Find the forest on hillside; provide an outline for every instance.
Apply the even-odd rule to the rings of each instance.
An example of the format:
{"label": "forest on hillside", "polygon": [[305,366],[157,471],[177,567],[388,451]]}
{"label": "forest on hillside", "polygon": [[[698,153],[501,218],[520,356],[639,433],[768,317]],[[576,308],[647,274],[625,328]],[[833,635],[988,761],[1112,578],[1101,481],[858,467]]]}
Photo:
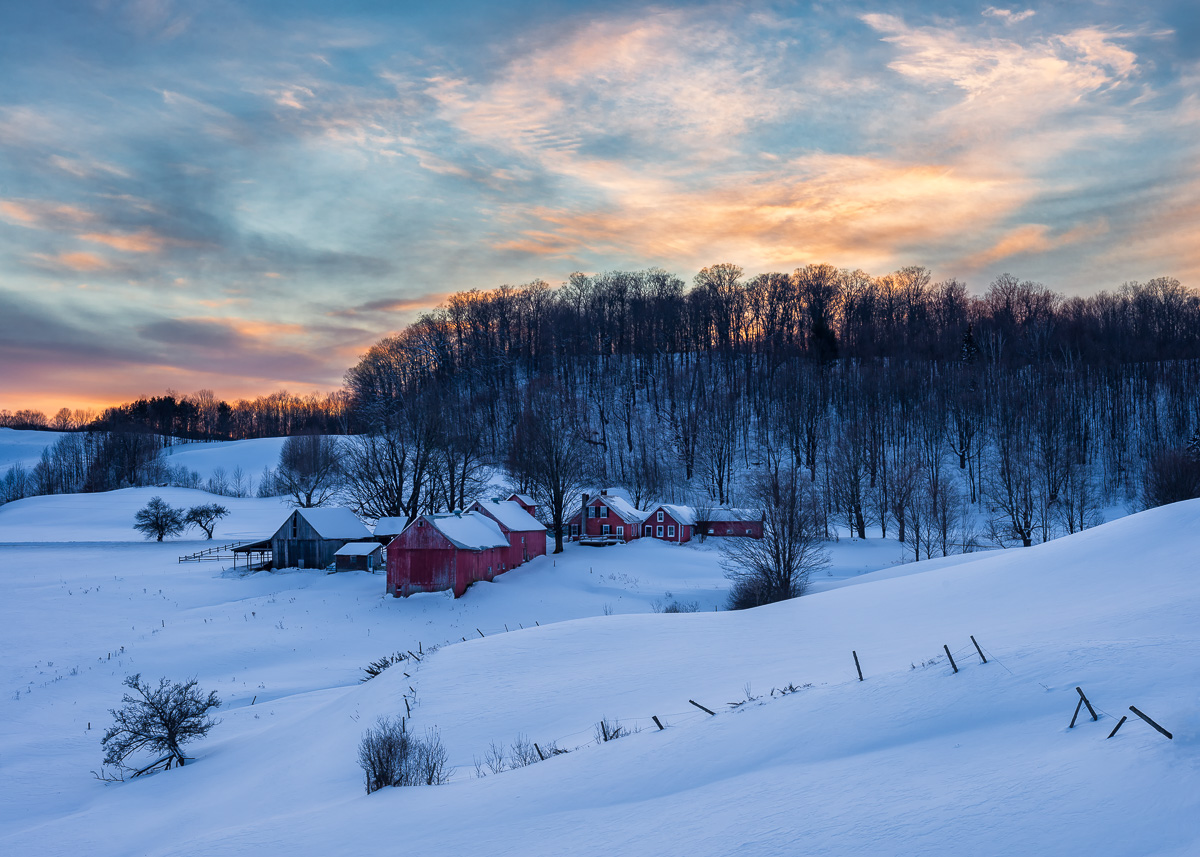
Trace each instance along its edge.
{"label": "forest on hillside", "polygon": [[428,509],[455,508],[472,495],[487,465],[504,466],[515,488],[537,495],[552,523],[560,523],[588,486],[622,486],[637,505],[663,500],[722,506],[744,502],[757,474],[785,469],[802,475],[827,528],[842,524],[862,538],[870,524],[911,545],[914,557],[948,553],[983,544],[1031,544],[1093,525],[1106,504],[1155,504],[1195,492],[1195,437],[1200,425],[1200,294],[1167,277],[1068,299],[1040,285],[1004,275],[975,297],[958,281],[934,282],[927,270],[913,266],[879,278],[822,264],[746,279],[738,266],[723,264],[701,270],[690,285],[662,270],[576,275],[558,289],[543,283],[455,294],[440,308],[371,348],[345,378],[359,434],[347,444],[346,473],[368,514],[412,516]]}
{"label": "forest on hillside", "polygon": [[316,444],[259,481],[259,492],[291,493],[306,467],[339,484],[317,496],[350,504],[365,517],[400,516],[464,506],[502,468],[515,489],[535,495],[556,530],[587,489],[622,486],[637,506],[668,500],[702,506],[753,505],[764,474],[790,473],[829,534],[839,525],[862,537],[872,526],[910,546],[913,557],[938,555],[990,544],[1032,544],[1094,525],[1107,505],[1147,506],[1200,494],[1200,294],[1169,277],[1124,285],[1115,291],[1067,298],[1037,283],[1002,275],[977,296],[956,280],[936,282],[925,268],[909,267],[880,278],[823,264],[747,278],[735,264],[701,269],[690,284],[663,270],[577,274],[557,288],[543,282],[458,293],[411,325],[373,345],[347,373],[345,389],[324,397],[267,396],[235,408],[209,395],[150,399],[113,409],[50,449],[33,472],[5,476],[0,497],[195,480],[163,468],[157,449],[172,436],[348,435],[333,443]]}

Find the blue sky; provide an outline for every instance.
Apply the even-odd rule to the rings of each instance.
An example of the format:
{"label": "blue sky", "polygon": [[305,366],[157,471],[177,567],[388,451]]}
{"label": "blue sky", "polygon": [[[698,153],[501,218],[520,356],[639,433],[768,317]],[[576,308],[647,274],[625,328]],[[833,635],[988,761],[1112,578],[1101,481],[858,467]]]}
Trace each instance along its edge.
{"label": "blue sky", "polygon": [[208,2],[83,0],[59,3],[3,3],[0,12],[0,408],[93,404],[163,391],[209,388],[225,397],[333,388],[364,347],[456,290],[544,279],[555,285],[573,272],[659,265],[688,278],[703,265],[734,261],[751,274],[824,261],[881,275],[907,264],[926,264],[937,278],[959,277],[977,292],[1004,270],[1074,295],[1168,274],[1196,286],[1200,267],[1200,15],[1194,3],[1059,2],[1041,5],[838,3],[665,4]]}

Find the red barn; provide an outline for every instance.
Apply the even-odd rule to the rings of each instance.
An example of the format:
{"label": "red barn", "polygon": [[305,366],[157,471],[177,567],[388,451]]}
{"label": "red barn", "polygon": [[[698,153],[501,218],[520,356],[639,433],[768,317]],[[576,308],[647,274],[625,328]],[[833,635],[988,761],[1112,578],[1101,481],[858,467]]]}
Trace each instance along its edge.
{"label": "red barn", "polygon": [[425,514],[415,520],[387,545],[387,591],[397,597],[406,596],[412,593],[452,589],[456,597],[461,597],[472,582],[491,579],[509,568],[510,541],[494,520],[478,512]]}
{"label": "red barn", "polygon": [[570,538],[607,536],[625,542],[639,538],[642,534],[642,524],[647,515],[645,511],[636,509],[631,503],[622,497],[602,490],[599,496],[589,500],[588,496],[584,495],[581,510],[568,520]]}
{"label": "red barn", "polygon": [[736,536],[756,538],[763,538],[763,523],[764,517],[762,513],[749,510],[729,508],[712,509],[708,514],[708,535],[715,536]]}
{"label": "red barn", "polygon": [[469,507],[470,511],[479,512],[495,521],[508,539],[510,547],[507,564],[509,568],[518,566],[536,556],[546,556],[547,535],[545,526],[536,520],[519,501],[492,499],[485,501],[476,501]]}
{"label": "red barn", "polygon": [[506,500],[518,503],[530,516],[536,519],[538,517],[537,512],[537,504],[530,496],[525,494],[513,493]]}

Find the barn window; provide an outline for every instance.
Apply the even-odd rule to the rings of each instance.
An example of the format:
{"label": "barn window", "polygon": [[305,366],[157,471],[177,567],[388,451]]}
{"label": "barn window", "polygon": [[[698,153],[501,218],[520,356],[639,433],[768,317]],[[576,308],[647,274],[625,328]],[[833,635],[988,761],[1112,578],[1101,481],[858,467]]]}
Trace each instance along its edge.
{"label": "barn window", "polygon": [[753,532],[749,529],[746,530],[746,535],[751,535],[752,533]]}
{"label": "barn window", "polygon": [[424,521],[419,519],[417,523],[418,527],[423,527],[424,523]]}
{"label": "barn window", "polygon": [[660,510],[660,511],[657,512],[657,521],[661,523],[664,519],[664,512]]}
{"label": "barn window", "polygon": [[667,530],[667,536],[672,539],[675,535],[675,525],[668,525]]}
{"label": "barn window", "polygon": [[292,524],[292,532],[291,537],[293,540],[298,538],[298,513],[293,515]]}
{"label": "barn window", "polygon": [[658,527],[657,525],[657,537],[662,538],[663,536],[663,526],[659,525]]}
{"label": "barn window", "polygon": [[521,543],[524,545],[526,542],[526,538],[523,534],[523,536],[521,536]]}

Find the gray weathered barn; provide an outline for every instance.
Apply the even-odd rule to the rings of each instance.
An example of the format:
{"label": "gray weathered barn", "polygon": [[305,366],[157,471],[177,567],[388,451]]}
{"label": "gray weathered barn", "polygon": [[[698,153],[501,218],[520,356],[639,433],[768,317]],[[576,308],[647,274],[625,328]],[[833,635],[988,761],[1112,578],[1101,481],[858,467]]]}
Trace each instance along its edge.
{"label": "gray weathered barn", "polygon": [[353,512],[345,508],[301,508],[293,511],[269,540],[272,553],[272,565],[276,568],[325,568],[335,563],[335,553],[347,543],[372,540],[372,534]]}

